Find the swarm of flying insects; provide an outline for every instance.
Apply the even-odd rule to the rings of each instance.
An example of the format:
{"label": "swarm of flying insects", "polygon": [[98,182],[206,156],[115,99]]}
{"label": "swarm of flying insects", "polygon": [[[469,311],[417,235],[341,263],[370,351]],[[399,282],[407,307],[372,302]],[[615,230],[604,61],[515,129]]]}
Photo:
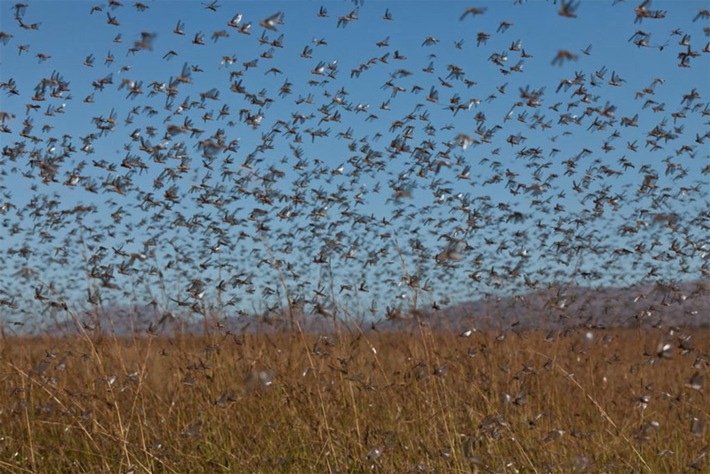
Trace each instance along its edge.
{"label": "swarm of flying insects", "polygon": [[[362,472],[704,472],[710,469],[707,386],[710,368],[710,89],[710,11],[697,2],[523,0],[381,5],[362,1],[316,4],[96,0],[89,2],[2,3],[0,17],[0,333],[2,337],[1,470],[9,472]],[[600,35],[599,17],[614,25]]]}

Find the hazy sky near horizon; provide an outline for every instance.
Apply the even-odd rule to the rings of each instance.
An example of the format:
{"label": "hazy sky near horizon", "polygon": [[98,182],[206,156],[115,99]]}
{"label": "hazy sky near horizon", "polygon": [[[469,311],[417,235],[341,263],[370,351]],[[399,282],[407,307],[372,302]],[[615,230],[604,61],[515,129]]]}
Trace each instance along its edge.
{"label": "hazy sky near horizon", "polygon": [[[361,307],[411,305],[415,294],[429,302],[469,298],[495,291],[521,291],[558,281],[597,284],[628,284],[648,280],[697,279],[707,275],[709,185],[708,121],[710,117],[710,18],[699,13],[708,2],[574,1],[568,15],[559,14],[564,2],[522,1],[367,2],[154,2],[30,1],[26,7],[0,2],[0,110],[2,116],[2,253],[8,264],[0,275],[0,291],[18,300],[34,298],[20,290],[55,283],[75,295],[96,284],[119,299],[140,293],[141,301],[155,297],[157,282],[167,283],[159,299],[163,307],[195,297],[189,282],[200,279],[208,295],[215,295],[220,281],[232,282],[222,298],[238,306],[282,299],[276,280],[284,277],[293,293],[309,302],[333,281],[336,295]],[[135,291],[105,286],[114,277]],[[90,211],[70,212],[78,206],[94,206]]]}

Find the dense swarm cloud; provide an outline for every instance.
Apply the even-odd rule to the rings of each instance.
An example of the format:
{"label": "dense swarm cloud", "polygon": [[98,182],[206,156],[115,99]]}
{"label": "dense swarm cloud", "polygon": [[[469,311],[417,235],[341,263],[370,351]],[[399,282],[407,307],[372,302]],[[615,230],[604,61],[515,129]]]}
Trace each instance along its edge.
{"label": "dense swarm cloud", "polygon": [[[436,312],[464,301],[532,295],[515,301],[545,301],[530,311],[559,307],[558,296],[577,288],[620,287],[665,288],[660,305],[679,305],[678,313],[705,311],[683,302],[707,294],[709,229],[708,90],[710,15],[701,2],[655,6],[648,2],[475,2],[471,5],[348,3],[281,5],[221,2],[110,2],[69,2],[5,5],[0,30],[2,159],[0,209],[3,270],[0,274],[0,312],[6,323],[32,327],[69,320],[90,329],[104,326],[116,307],[144,319],[149,330],[194,317],[222,325],[227,318],[257,315],[286,319],[311,315],[329,320],[403,318]],[[651,320],[670,316],[650,303],[627,317]],[[609,32],[593,27],[601,17],[609,19]],[[574,323],[590,320],[583,310]]]}

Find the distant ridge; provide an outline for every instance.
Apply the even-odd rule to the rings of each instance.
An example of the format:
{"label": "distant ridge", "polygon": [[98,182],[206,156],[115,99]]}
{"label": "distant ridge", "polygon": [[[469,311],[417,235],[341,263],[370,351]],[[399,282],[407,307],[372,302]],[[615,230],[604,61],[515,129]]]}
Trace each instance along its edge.
{"label": "distant ridge", "polygon": [[479,330],[503,330],[508,328],[549,330],[583,326],[587,327],[612,328],[660,325],[684,327],[710,327],[710,280],[699,280],[675,285],[643,284],[626,288],[612,287],[593,289],[571,285],[541,290],[516,296],[481,300],[453,305],[436,312],[429,311],[425,313],[426,319],[435,327],[448,328],[455,331],[463,331],[475,328]]}
{"label": "distant ridge", "polygon": [[[345,320],[338,314],[338,329],[356,331],[409,331],[421,323],[436,331],[450,331],[462,333],[466,331],[557,330],[581,327],[600,328],[650,327],[655,325],[691,328],[710,328],[710,279],[673,284],[642,284],[624,288],[619,287],[587,288],[569,284],[506,297],[496,297],[460,303],[434,310],[430,308],[408,312],[393,312],[390,317],[365,317],[360,320]],[[158,318],[153,308],[131,308],[112,306],[104,309],[99,318],[99,327],[87,324],[88,330],[120,335],[141,334],[171,335],[176,333],[199,334],[206,331],[238,334],[242,332],[267,332],[287,330],[292,326],[285,310],[258,315],[228,316],[207,319],[207,327],[201,315]],[[303,331],[328,333],[336,330],[332,318],[300,312],[293,317]],[[41,332],[49,335],[71,333],[76,330],[70,321],[60,327],[46,327]]]}

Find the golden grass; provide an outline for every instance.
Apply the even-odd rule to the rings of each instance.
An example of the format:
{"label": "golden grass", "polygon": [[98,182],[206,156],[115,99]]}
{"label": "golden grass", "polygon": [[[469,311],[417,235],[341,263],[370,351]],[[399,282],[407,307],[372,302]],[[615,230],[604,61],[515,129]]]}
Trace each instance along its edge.
{"label": "golden grass", "polygon": [[[550,341],[539,333],[496,335],[475,333],[469,337],[431,332],[424,326],[417,333],[342,333],[321,337],[300,332],[202,337],[149,337],[4,338],[0,344],[0,472],[346,472],[635,472],[680,472],[710,469],[709,454],[702,457],[709,443],[710,405],[707,394],[687,383],[696,372],[707,381],[710,370],[710,330],[669,334],[667,330],[595,330],[588,339],[585,330],[571,331]],[[659,342],[673,345],[664,358],[659,355]]]}

